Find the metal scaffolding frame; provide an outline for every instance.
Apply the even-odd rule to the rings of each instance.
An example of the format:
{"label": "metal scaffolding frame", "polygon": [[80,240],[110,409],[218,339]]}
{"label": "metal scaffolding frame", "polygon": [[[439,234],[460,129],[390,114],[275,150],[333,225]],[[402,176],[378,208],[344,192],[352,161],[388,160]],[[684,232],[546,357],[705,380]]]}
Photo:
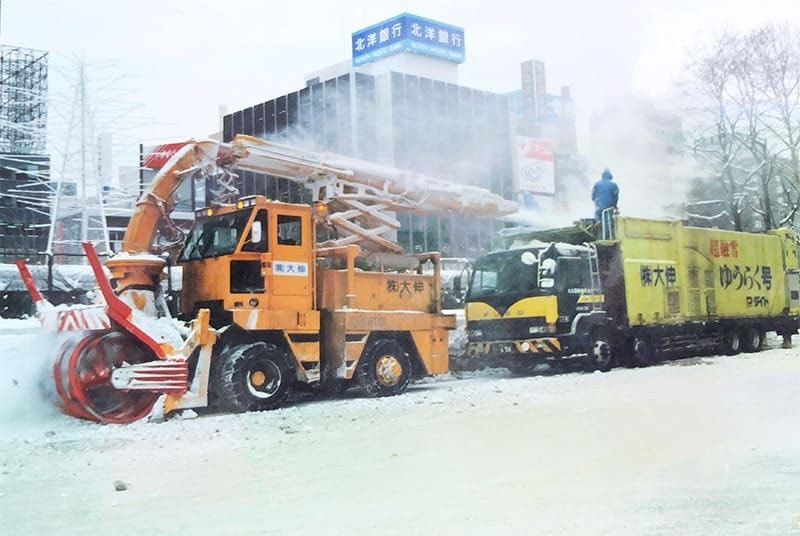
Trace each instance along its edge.
{"label": "metal scaffolding frame", "polygon": [[4,45],[0,45],[0,260],[6,262],[21,257],[34,257],[44,249],[49,223],[49,206],[52,193],[49,181],[50,159],[46,152],[48,107],[48,53],[40,50]]}
{"label": "metal scaffolding frame", "polygon": [[27,154],[44,154],[46,147],[48,76],[48,53],[44,51],[0,44],[0,153]]}

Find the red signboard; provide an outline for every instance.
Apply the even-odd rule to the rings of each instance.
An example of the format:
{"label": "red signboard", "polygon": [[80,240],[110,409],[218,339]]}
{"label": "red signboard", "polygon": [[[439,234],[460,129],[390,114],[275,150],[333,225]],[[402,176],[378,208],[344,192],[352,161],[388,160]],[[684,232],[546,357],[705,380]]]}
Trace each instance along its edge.
{"label": "red signboard", "polygon": [[179,150],[186,145],[186,142],[179,142],[175,143],[163,144],[155,146],[151,151],[143,156],[143,162],[141,166],[152,169],[159,169]]}
{"label": "red signboard", "polygon": [[525,158],[538,160],[553,161],[553,144],[548,140],[543,139],[518,137],[518,142],[521,152],[521,156]]}

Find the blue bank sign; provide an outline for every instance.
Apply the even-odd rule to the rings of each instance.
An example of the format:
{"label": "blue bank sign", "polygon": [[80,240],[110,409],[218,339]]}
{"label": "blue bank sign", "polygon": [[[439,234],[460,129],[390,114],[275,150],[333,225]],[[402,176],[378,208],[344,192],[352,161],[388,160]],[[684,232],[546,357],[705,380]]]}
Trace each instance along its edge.
{"label": "blue bank sign", "polygon": [[353,33],[352,40],[353,66],[359,66],[389,56],[403,52],[411,52],[446,60],[456,63],[465,62],[465,51],[464,32],[462,28],[435,21],[410,14],[405,13]]}

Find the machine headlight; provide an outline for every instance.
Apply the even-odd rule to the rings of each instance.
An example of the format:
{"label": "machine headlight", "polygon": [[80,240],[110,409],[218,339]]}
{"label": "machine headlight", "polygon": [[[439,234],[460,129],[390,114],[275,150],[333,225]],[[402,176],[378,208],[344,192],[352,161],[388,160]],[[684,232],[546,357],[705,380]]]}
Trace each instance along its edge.
{"label": "machine headlight", "polygon": [[529,333],[534,334],[544,333],[548,330],[546,326],[530,326],[529,329]]}

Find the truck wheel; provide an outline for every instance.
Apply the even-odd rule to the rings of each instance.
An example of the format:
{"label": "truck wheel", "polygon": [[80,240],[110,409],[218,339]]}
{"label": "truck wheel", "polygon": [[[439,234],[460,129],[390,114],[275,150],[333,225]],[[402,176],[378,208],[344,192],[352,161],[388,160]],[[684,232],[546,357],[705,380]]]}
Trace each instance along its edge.
{"label": "truck wheel", "polygon": [[220,356],[222,363],[220,369],[219,381],[214,384],[220,389],[215,400],[221,409],[232,412],[259,411],[277,408],[286,398],[294,379],[294,373],[286,352],[273,345],[260,342],[231,347],[226,354]]}
{"label": "truck wheel", "polygon": [[225,406],[222,397],[222,368],[226,357],[232,350],[229,344],[219,344],[214,346],[212,351],[211,362],[209,369],[208,398],[207,410],[210,412],[224,411]]}
{"label": "truck wheel", "polygon": [[634,365],[642,366],[642,367],[651,365],[656,362],[656,354],[650,341],[644,338],[636,337],[631,343],[631,356]]}
{"label": "truck wheel", "polygon": [[765,335],[765,333],[757,328],[753,327],[749,327],[744,329],[742,337],[742,349],[746,352],[757,352],[761,350],[763,346]]}
{"label": "truck wheel", "polygon": [[609,371],[614,365],[614,353],[611,346],[601,332],[593,336],[592,341],[592,346],[584,362],[584,370],[588,372],[598,371],[605,372]]}
{"label": "truck wheel", "polygon": [[741,337],[738,330],[734,329],[727,329],[723,332],[722,343],[722,350],[725,355],[734,355],[739,353],[742,348],[742,344]]}
{"label": "truck wheel", "polygon": [[367,396],[372,397],[392,396],[404,392],[408,386],[411,376],[411,361],[407,350],[395,340],[387,339],[381,339],[376,341],[367,348],[361,358],[356,371],[357,380]]}

